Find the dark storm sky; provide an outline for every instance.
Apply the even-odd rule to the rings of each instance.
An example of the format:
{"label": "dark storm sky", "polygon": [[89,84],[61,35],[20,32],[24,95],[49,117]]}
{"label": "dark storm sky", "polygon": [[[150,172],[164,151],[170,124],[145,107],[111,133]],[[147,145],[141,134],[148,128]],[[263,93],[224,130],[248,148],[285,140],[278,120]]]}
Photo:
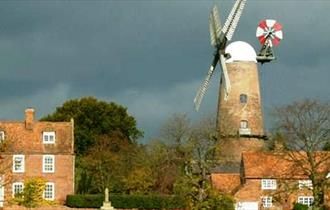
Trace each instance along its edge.
{"label": "dark storm sky", "polygon": [[[86,96],[94,96],[100,99],[117,102],[127,107],[129,112],[137,119],[139,128],[145,131],[146,139],[157,135],[159,127],[170,114],[178,112],[185,112],[194,119],[216,111],[217,92],[219,79],[219,71],[212,81],[199,113],[194,112],[192,103],[195,93],[205,76],[210,64],[213,50],[209,44],[208,23],[209,12],[215,2],[219,5],[223,23],[234,2],[230,0],[204,1],[172,1],[168,0],[150,1],[31,1],[0,1],[0,118],[5,119],[22,119],[25,107],[35,107],[38,117],[52,112],[66,100]],[[269,111],[275,106],[289,103],[295,100],[305,98],[320,98],[325,101],[330,99],[329,81],[330,77],[330,1],[304,0],[286,1],[248,0],[247,4],[233,39],[249,42],[258,51],[259,45],[255,36],[255,30],[260,19],[271,18],[278,20],[284,26],[284,40],[276,50],[277,60],[270,64],[259,66],[264,110],[267,126],[270,127]]]}

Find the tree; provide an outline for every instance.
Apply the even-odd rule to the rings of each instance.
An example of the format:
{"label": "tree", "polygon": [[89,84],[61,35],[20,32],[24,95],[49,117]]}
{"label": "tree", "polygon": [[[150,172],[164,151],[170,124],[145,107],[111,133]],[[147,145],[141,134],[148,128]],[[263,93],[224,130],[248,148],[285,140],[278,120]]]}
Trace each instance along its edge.
{"label": "tree", "polygon": [[217,157],[218,142],[216,136],[215,117],[208,117],[196,123],[191,123],[186,114],[175,114],[166,121],[161,130],[161,139],[164,143],[163,145],[158,142],[158,150],[157,154],[163,154],[161,158],[158,159],[160,164],[159,168],[172,169],[162,171],[161,175],[166,178],[167,171],[175,172],[175,177],[173,185],[173,192],[187,199],[192,209],[233,209],[233,202],[227,202],[226,196],[220,195],[213,189],[209,175],[212,169],[215,165],[217,161]]}
{"label": "tree", "polygon": [[108,102],[98,100],[92,97],[84,97],[79,99],[74,99],[66,101],[61,107],[57,107],[55,112],[42,118],[41,121],[69,121],[73,117],[75,124],[75,151],[77,155],[82,155],[94,144],[97,137],[103,135],[110,135],[114,132],[119,132],[131,143],[133,143],[144,134],[137,128],[135,119],[127,113],[127,108],[112,102],[108,103]]}
{"label": "tree", "polygon": [[322,102],[315,100],[304,100],[302,101],[298,101],[286,106],[281,107],[276,109],[275,113],[277,129],[285,140],[285,146],[289,151],[285,155],[290,161],[294,163],[294,171],[291,173],[297,173],[297,170],[312,181],[313,186],[312,190],[314,198],[314,202],[313,205],[315,209],[324,207],[324,196],[326,191],[329,190],[329,178],[327,175],[330,170],[330,152],[322,152],[322,151],[330,141],[330,106],[329,102]]}
{"label": "tree", "polygon": [[125,182],[127,178],[133,170],[138,160],[139,153],[143,153],[143,148],[138,145],[129,143],[129,140],[125,139],[120,132],[113,132],[110,136],[108,135],[99,136],[96,140],[95,144],[89,148],[85,155],[79,159],[78,167],[80,171],[77,193],[102,193],[106,187],[109,187],[112,192],[123,193],[127,191],[125,187]]}

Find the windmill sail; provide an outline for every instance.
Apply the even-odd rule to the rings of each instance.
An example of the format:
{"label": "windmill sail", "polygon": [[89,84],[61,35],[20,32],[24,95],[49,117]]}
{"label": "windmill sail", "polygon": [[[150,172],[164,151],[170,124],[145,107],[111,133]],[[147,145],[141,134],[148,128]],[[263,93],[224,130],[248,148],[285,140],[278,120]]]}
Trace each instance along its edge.
{"label": "windmill sail", "polygon": [[213,26],[213,29],[215,33],[215,36],[216,38],[218,42],[220,37],[221,31],[221,24],[220,20],[219,13],[218,9],[216,5],[215,4],[211,12],[210,16],[211,22]]}
{"label": "windmill sail", "polygon": [[220,62],[222,70],[222,76],[223,76],[222,78],[224,82],[225,91],[224,100],[227,101],[231,87],[230,80],[228,74],[227,67],[225,62],[225,58],[224,55],[221,54],[220,57]]}
{"label": "windmill sail", "polygon": [[213,74],[217,64],[218,60],[219,62],[219,57],[217,54],[215,55],[209,70],[205,79],[198,91],[194,99],[195,110],[198,111],[202,100],[208,87],[210,80]]}
{"label": "windmill sail", "polygon": [[232,37],[236,28],[241,15],[243,10],[246,3],[246,0],[237,0],[234,5],[227,19],[223,28],[222,27],[222,31],[225,35],[228,41],[231,40]]}

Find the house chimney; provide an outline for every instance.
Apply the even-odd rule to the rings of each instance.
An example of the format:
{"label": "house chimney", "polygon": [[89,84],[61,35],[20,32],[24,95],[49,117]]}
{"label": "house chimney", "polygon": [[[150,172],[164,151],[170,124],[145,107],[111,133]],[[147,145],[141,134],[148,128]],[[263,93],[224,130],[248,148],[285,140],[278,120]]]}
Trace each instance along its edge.
{"label": "house chimney", "polygon": [[33,108],[27,108],[25,111],[25,128],[31,130],[33,129],[34,116],[34,112],[35,112]]}

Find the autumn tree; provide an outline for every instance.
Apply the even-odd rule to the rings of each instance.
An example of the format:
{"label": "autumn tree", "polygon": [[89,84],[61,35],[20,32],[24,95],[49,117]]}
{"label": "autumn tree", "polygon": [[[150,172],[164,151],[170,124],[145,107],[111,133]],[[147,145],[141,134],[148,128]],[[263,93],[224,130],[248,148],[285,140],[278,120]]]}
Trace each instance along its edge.
{"label": "autumn tree", "polygon": [[[80,180],[77,185],[78,185],[77,193],[102,193],[105,187],[109,187],[112,192],[121,193],[129,193],[134,190],[141,191],[145,186],[138,186],[139,183],[135,183],[136,185],[134,189],[128,189],[128,185],[127,182],[133,182],[130,178],[140,180],[144,174],[149,175],[144,171],[143,172],[137,170],[137,165],[142,165],[140,159],[140,155],[145,153],[143,147],[135,144],[131,144],[128,140],[124,138],[120,132],[114,132],[110,135],[105,135],[97,137],[95,144],[88,149],[85,155],[80,158],[78,163],[80,172]],[[138,175],[141,177],[132,177],[132,174]]]}
{"label": "autumn tree", "polygon": [[[172,180],[173,192],[186,198],[189,202],[192,209],[232,209],[233,200],[217,193],[212,187],[209,174],[210,174],[217,161],[217,154],[218,142],[215,137],[216,135],[215,117],[207,117],[204,119],[193,124],[189,119],[186,114],[174,114],[167,120],[161,129],[161,135],[160,139],[164,144],[157,142],[158,150],[158,154],[162,154],[162,158],[158,159],[160,164],[159,167],[161,171],[160,175],[161,179],[166,180],[170,184]],[[166,179],[170,173],[176,179]],[[228,204],[228,206],[223,208],[217,207],[215,206],[223,206]]]}
{"label": "autumn tree", "polygon": [[275,116],[277,120],[276,124],[277,130],[284,138],[285,146],[288,150],[285,154],[294,165],[295,170],[291,173],[301,173],[312,181],[313,186],[312,190],[314,198],[313,206],[316,209],[324,207],[324,199],[325,193],[329,188],[329,176],[327,175],[330,171],[330,153],[322,151],[330,141],[330,106],[329,102],[323,102],[316,100],[304,100],[302,101],[298,101],[286,106],[281,107],[276,109]]}
{"label": "autumn tree", "polygon": [[41,121],[68,121],[72,118],[74,119],[75,127],[75,153],[82,156],[88,149],[90,147],[94,145],[95,139],[102,135],[110,135],[114,132],[120,132],[124,138],[128,140],[131,144],[144,134],[137,127],[135,118],[127,113],[127,108],[113,102],[108,102],[99,100],[93,97],[85,97],[78,99],[67,100],[61,107],[57,107],[55,112],[42,118]]}

